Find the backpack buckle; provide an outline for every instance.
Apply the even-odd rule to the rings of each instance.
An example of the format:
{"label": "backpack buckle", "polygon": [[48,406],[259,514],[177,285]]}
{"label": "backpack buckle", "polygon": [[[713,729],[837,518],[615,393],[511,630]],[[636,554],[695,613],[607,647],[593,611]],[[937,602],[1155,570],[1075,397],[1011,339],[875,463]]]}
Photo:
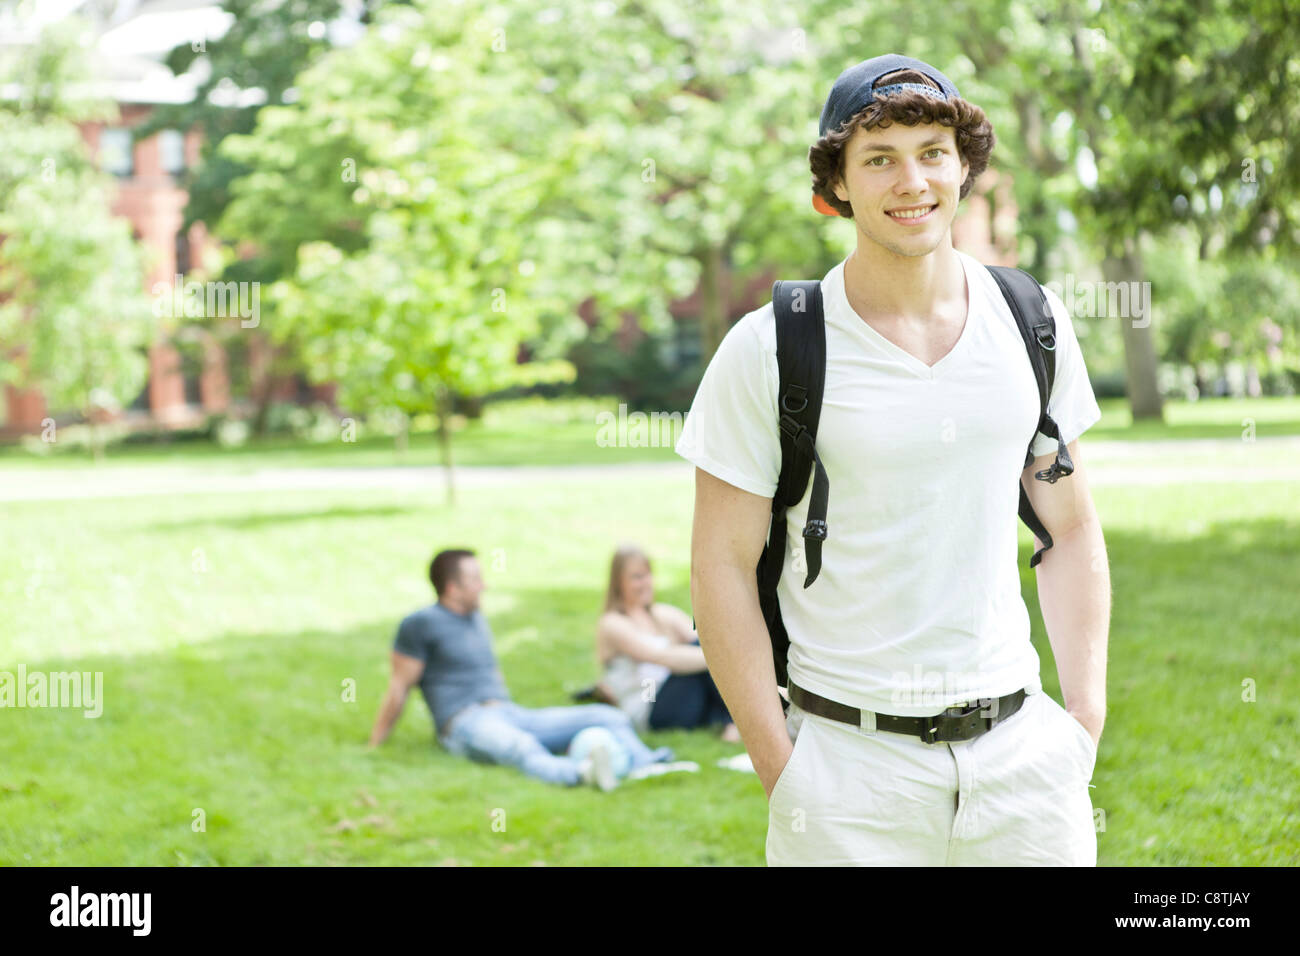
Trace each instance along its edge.
{"label": "backpack buckle", "polygon": [[1072,474],[1073,468],[1064,466],[1057,460],[1047,469],[1036,472],[1034,477],[1038,480],[1045,481],[1050,484],[1054,484],[1060,477],[1064,477]]}
{"label": "backpack buckle", "polygon": [[[788,414],[795,415],[799,414],[807,408],[808,402],[806,389],[802,386],[790,384],[781,398],[781,409]],[[799,407],[791,407],[789,401],[793,396],[799,400]]]}
{"label": "backpack buckle", "polygon": [[1045,326],[1034,326],[1034,333],[1041,347],[1046,350],[1050,351],[1054,351],[1056,347],[1056,342],[1054,334]]}
{"label": "backpack buckle", "polygon": [[807,524],[802,533],[802,537],[824,540],[828,537],[828,528],[826,520],[814,519],[810,519]]}

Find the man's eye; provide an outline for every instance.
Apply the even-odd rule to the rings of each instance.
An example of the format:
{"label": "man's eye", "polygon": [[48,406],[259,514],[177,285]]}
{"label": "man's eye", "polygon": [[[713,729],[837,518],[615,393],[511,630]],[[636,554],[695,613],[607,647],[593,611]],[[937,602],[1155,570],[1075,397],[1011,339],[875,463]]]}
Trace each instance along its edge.
{"label": "man's eye", "polygon": [[942,155],[944,152],[943,148],[936,147],[927,151],[927,155],[933,153]]}
{"label": "man's eye", "polygon": [[889,157],[881,156],[877,156],[867,161],[867,165],[883,165],[877,162],[879,160],[885,160]]}

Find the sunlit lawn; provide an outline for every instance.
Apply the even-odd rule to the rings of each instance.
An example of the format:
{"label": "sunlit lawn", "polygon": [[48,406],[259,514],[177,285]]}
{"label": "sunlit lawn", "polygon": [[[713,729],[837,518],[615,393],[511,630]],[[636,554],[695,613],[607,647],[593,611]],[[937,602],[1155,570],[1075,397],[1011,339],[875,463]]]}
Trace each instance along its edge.
{"label": "sunlit lawn", "polygon": [[[434,549],[466,543],[481,553],[489,585],[484,604],[511,691],[526,706],[565,704],[569,691],[594,679],[593,631],[611,550],[621,540],[638,540],[652,552],[660,598],[688,607],[691,482],[682,478],[536,483],[525,489],[462,489],[460,509],[450,514],[435,495],[340,492],[202,495],[0,504],[0,669],[103,671],[105,702],[101,718],[55,709],[0,710],[0,864],[762,864],[766,805],[757,778],[714,767],[718,758],[738,751],[704,732],[651,735],[704,769],[624,786],[611,794],[551,787],[506,769],[457,760],[434,747],[428,710],[415,694],[389,743],[372,755],[363,747],[383,691],[393,630],[403,615],[433,599],[424,573]],[[1109,716],[1091,792],[1106,818],[1098,849],[1104,864],[1300,864],[1300,793],[1295,772],[1300,718],[1295,541],[1300,540],[1300,497],[1293,482],[1172,487],[1102,487],[1096,493],[1110,551],[1114,591]],[[1048,690],[1057,693],[1054,665],[1042,628],[1023,527],[1020,570]],[[1243,682],[1253,682],[1255,701],[1243,702]],[[355,680],[356,702],[343,698]]]}

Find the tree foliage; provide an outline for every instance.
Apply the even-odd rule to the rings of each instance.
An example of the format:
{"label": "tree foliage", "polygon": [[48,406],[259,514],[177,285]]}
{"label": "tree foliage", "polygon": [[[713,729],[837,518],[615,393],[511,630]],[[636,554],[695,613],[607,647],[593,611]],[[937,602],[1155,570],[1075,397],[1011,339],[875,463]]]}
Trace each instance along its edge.
{"label": "tree foliage", "polygon": [[530,211],[543,201],[551,170],[528,166],[508,151],[486,145],[501,88],[484,26],[460,9],[429,6],[420,9],[390,8],[356,46],[332,53],[302,76],[300,102],[265,110],[253,135],[230,138],[223,150],[249,164],[252,172],[234,185],[234,199],[220,225],[221,235],[263,243],[275,256],[293,259],[293,272],[273,288],[272,336],[294,340],[313,374],[339,382],[341,403],[359,410],[433,411],[439,416],[451,490],[448,424],[453,395],[479,396],[517,384],[571,377],[572,369],[541,349],[539,361],[519,364],[520,347],[537,339],[543,328],[578,325],[538,282],[537,254],[526,247],[534,221]]}
{"label": "tree foliage", "polygon": [[[22,387],[39,385],[52,409],[74,408],[91,417],[95,408],[113,408],[127,403],[139,393],[147,377],[146,351],[158,327],[143,288],[144,262],[126,221],[111,214],[113,181],[95,168],[74,121],[104,115],[104,104],[73,97],[68,87],[82,76],[76,65],[83,35],[75,21],[54,25],[12,65],[9,80],[17,84],[19,99],[0,111],[0,344],[0,380]],[[97,431],[92,447],[97,458],[103,454]]]}

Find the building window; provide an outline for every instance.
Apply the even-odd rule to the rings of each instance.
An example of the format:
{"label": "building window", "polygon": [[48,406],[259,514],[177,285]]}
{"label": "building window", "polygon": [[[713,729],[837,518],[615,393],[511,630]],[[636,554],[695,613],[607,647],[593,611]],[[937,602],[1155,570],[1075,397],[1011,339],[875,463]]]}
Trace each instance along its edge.
{"label": "building window", "polygon": [[131,130],[124,128],[106,128],[101,131],[99,142],[99,161],[101,169],[114,175],[125,178],[133,175],[133,139]]}
{"label": "building window", "polygon": [[163,169],[166,173],[176,176],[185,170],[184,137],[178,130],[168,129],[160,132],[158,136],[161,164]]}
{"label": "building window", "polygon": [[201,340],[196,337],[188,337],[174,343],[180,355],[180,370],[183,382],[184,400],[189,405],[201,405],[201,386],[200,381],[203,371],[203,354],[204,348]]}
{"label": "building window", "polygon": [[128,406],[132,410],[136,410],[146,412],[150,412],[150,377],[147,377],[144,386],[133,402]]}
{"label": "building window", "polygon": [[700,338],[700,320],[694,317],[679,319],[674,323],[672,340],[673,367],[680,369],[694,365],[700,361],[702,353]]}

